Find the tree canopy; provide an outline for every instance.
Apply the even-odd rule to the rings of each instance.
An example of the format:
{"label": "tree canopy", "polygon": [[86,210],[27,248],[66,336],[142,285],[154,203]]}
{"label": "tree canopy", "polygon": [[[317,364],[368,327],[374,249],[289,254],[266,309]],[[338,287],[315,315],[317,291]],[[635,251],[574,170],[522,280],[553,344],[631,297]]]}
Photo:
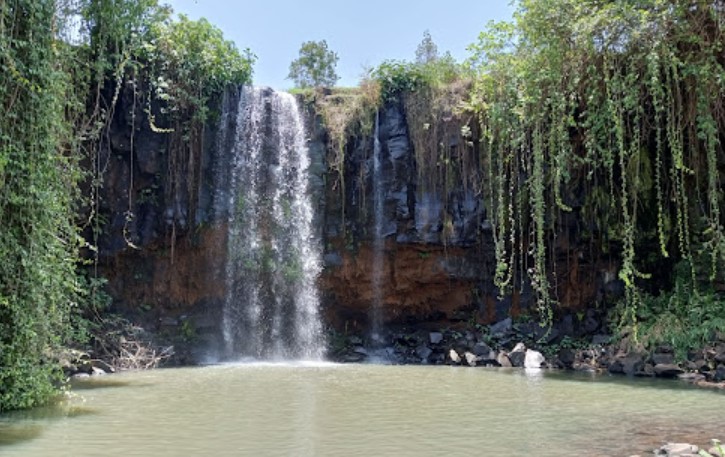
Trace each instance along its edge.
{"label": "tree canopy", "polygon": [[301,88],[314,87],[333,87],[339,79],[339,77],[336,72],[336,66],[339,59],[337,54],[333,51],[329,50],[326,40],[320,41],[308,41],[303,43],[299,52],[299,57],[290,63],[288,78],[294,81],[297,86]]}

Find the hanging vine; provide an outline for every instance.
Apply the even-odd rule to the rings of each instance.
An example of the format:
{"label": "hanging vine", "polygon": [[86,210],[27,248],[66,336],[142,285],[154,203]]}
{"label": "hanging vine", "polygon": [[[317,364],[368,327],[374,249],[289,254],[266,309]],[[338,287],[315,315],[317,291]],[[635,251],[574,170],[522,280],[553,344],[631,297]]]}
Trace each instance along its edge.
{"label": "hanging vine", "polygon": [[[530,260],[526,273],[536,293],[542,321],[550,319],[555,287],[554,249],[547,259],[547,246],[560,234],[559,215],[562,211],[579,213],[589,222],[588,233],[603,252],[616,252],[620,261],[618,277],[624,282],[631,321],[636,315],[641,285],[650,276],[643,269],[657,261],[654,255],[639,254],[639,246],[656,243],[660,257],[686,260],[690,266],[693,286],[702,280],[699,258],[706,254],[709,281],[722,280],[723,241],[722,186],[724,117],[722,113],[724,97],[723,8],[716,2],[685,3],[667,0],[627,1],[521,0],[512,24],[493,24],[474,46],[471,64],[477,74],[470,103],[478,113],[486,139],[483,163],[497,259],[495,282],[505,288],[514,274],[510,249],[518,250],[518,271]],[[567,190],[574,177],[582,186],[583,203],[569,197]],[[520,195],[526,195],[523,205],[512,205]],[[525,241],[517,233],[528,234]]]}

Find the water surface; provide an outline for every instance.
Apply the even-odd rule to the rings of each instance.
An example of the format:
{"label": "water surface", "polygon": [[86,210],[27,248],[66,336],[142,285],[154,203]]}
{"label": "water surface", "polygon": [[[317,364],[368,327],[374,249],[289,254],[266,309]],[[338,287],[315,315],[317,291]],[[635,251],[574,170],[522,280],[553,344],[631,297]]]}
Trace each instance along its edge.
{"label": "water surface", "polygon": [[83,382],[71,398],[52,408],[0,417],[0,455],[5,456],[276,456],[490,456],[498,455],[575,456],[623,456],[646,451],[667,440],[707,443],[710,438],[725,435],[725,396],[720,392],[690,388],[677,382],[656,381],[517,370],[408,366],[308,364],[246,364],[163,370],[121,374]]}

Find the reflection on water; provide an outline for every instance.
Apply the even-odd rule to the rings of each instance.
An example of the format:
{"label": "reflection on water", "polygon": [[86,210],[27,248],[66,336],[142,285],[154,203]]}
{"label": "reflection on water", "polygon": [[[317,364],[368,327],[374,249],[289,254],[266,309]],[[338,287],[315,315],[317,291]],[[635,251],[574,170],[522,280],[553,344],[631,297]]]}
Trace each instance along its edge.
{"label": "reflection on water", "polygon": [[616,456],[647,452],[664,441],[688,441],[706,444],[710,438],[723,435],[721,411],[725,410],[725,394],[689,388],[682,384],[532,370],[437,367],[312,364],[249,363],[115,375],[113,379],[129,385],[116,388],[83,390],[71,403],[94,409],[97,414],[49,419],[15,417],[0,419],[0,424],[20,430],[35,425],[37,433],[30,439],[7,442],[5,448],[20,456],[82,456],[111,455],[152,455],[156,457],[186,455],[342,456],[559,455]]}
{"label": "reflection on water", "polygon": [[16,411],[0,415],[0,448],[35,439],[41,435],[50,421],[62,421],[95,414],[95,410],[82,404],[82,400],[72,394],[66,397],[59,398],[53,405],[29,410]]}
{"label": "reflection on water", "polygon": [[38,437],[42,432],[42,426],[35,424],[25,424],[17,425],[0,422],[0,447],[12,445],[24,441],[31,440]]}

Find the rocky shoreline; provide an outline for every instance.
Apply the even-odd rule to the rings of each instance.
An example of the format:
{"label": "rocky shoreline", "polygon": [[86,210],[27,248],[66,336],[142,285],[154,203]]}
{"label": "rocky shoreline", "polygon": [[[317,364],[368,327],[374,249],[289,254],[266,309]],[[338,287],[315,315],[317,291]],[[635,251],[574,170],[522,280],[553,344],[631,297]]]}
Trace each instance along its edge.
{"label": "rocky shoreline", "polygon": [[725,335],[720,335],[712,344],[695,351],[689,351],[685,361],[677,360],[674,348],[662,344],[650,352],[632,345],[627,337],[617,341],[610,335],[598,334],[575,338],[561,335],[555,327],[547,332],[535,323],[516,324],[509,318],[490,326],[478,326],[470,330],[443,329],[434,331],[398,329],[373,342],[359,335],[333,335],[330,354],[331,360],[342,363],[380,362],[402,364],[456,365],[474,367],[516,367],[557,369],[618,374],[637,377],[677,378],[699,386],[725,389]]}

